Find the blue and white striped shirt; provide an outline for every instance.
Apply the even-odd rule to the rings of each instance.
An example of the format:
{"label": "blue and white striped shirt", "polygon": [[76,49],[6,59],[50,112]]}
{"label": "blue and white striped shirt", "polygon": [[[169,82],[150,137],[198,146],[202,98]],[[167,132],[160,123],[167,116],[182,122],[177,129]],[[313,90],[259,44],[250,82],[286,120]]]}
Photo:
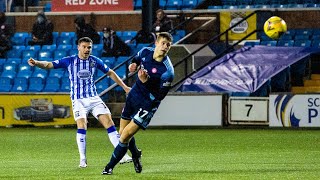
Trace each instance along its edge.
{"label": "blue and white striped shirt", "polygon": [[70,96],[72,100],[86,98],[96,96],[98,95],[95,84],[94,83],[94,78],[93,78],[97,69],[101,70],[103,73],[107,73],[109,71],[109,67],[102,62],[102,60],[94,56],[90,55],[87,60],[86,58],[85,60],[80,59],[77,55],[73,55],[71,56],[65,57],[59,60],[56,60],[51,63],[53,63],[54,69],[61,68],[67,69],[69,73],[70,87]]}

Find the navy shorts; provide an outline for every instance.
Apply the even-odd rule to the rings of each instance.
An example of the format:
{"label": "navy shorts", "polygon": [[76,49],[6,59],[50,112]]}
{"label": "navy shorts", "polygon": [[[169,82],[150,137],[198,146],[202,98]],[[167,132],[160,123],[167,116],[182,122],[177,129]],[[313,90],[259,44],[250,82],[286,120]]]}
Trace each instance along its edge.
{"label": "navy shorts", "polygon": [[140,96],[139,97],[135,96],[129,94],[126,100],[125,106],[122,113],[122,118],[128,120],[129,120],[133,119],[136,124],[142,129],[146,129],[152,118],[154,114],[157,110],[160,104],[160,101],[155,102],[150,100],[151,99]]}

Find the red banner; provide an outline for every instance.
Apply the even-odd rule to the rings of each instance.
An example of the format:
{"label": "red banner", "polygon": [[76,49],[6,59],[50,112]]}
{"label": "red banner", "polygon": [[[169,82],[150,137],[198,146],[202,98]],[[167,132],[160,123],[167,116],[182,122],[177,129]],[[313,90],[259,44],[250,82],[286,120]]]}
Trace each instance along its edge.
{"label": "red banner", "polygon": [[83,11],[133,11],[133,0],[52,0],[52,11],[54,12],[58,12]]}

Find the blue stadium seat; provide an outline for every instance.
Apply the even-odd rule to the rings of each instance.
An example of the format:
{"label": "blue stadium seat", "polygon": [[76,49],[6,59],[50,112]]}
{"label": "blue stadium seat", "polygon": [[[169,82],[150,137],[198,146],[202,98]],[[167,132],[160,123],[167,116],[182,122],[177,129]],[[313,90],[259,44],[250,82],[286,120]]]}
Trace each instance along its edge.
{"label": "blue stadium seat", "polygon": [[22,50],[10,49],[12,50],[7,51],[6,55],[8,59],[9,58],[21,58],[22,57],[21,53],[22,55]]}
{"label": "blue stadium seat", "polygon": [[22,61],[25,62],[27,60],[31,58],[37,59],[37,53],[36,55],[37,51],[31,50],[23,50],[22,53]]}
{"label": "blue stadium seat", "polygon": [[28,79],[24,77],[16,77],[14,80],[13,86],[11,90],[11,92],[25,92],[27,90],[28,86]]}
{"label": "blue stadium seat", "polygon": [[182,0],[170,0],[168,1],[167,2],[166,6],[167,8],[165,9],[170,10],[180,10],[182,6]]}
{"label": "blue stadium seat", "polygon": [[97,92],[100,93],[106,89],[110,86],[110,79],[111,78],[107,77],[103,79],[102,80],[95,84]]}
{"label": "blue stadium seat", "polygon": [[320,39],[315,39],[312,41],[312,45],[310,46],[320,48]]}
{"label": "blue stadium seat", "polygon": [[286,34],[290,34],[293,38],[295,36],[296,32],[296,30],[294,29],[289,29],[284,33]]}
{"label": "blue stadium seat", "polygon": [[71,49],[69,52],[70,57],[72,55],[77,55],[78,54],[78,50],[76,49]]}
{"label": "blue stadium seat", "polygon": [[9,92],[11,90],[12,86],[12,79],[8,77],[0,77],[0,92]]}
{"label": "blue stadium seat", "polygon": [[129,56],[119,56],[116,61],[116,64],[114,65],[117,65],[129,59]]}
{"label": "blue stadium seat", "polygon": [[38,59],[41,60],[52,61],[53,58],[52,53],[53,55],[52,51],[48,50],[40,50],[38,54]]}
{"label": "blue stadium seat", "polygon": [[39,45],[28,46],[30,45],[26,46],[25,50],[29,50],[38,51],[41,49],[41,46]]}
{"label": "blue stadium seat", "polygon": [[44,86],[44,85],[43,81],[44,82],[43,78],[39,77],[30,77],[29,80],[29,87],[27,91],[32,92],[41,92]]}
{"label": "blue stadium seat", "polygon": [[59,36],[57,39],[57,43],[56,41],[57,46],[62,45],[72,45],[73,44],[72,39],[73,38],[67,37],[63,37]]}
{"label": "blue stadium seat", "polygon": [[24,38],[31,37],[31,34],[27,32],[15,32],[13,36],[13,37]]}
{"label": "blue stadium seat", "polygon": [[159,0],[159,8],[164,10],[165,8],[166,10],[166,6],[167,0]]}
{"label": "blue stadium seat", "polygon": [[237,3],[237,1],[235,0],[221,0],[222,5],[236,5]]}
{"label": "blue stadium seat", "polygon": [[281,46],[292,47],[294,44],[294,40],[279,40],[277,44],[277,46]]}
{"label": "blue stadium seat", "polygon": [[46,4],[45,2],[44,12],[51,12],[52,7],[52,3],[51,2],[47,2]]}
{"label": "blue stadium seat", "polygon": [[76,36],[75,32],[61,32],[60,35],[60,37],[65,37],[74,38]]}
{"label": "blue stadium seat", "polygon": [[215,5],[211,6],[208,6],[208,9],[223,9],[223,7],[219,5]]}
{"label": "blue stadium seat", "polygon": [[253,6],[255,7],[253,8],[264,9],[270,8],[270,5],[266,4],[258,4]]}
{"label": "blue stadium seat", "polygon": [[58,91],[65,92],[70,92],[70,85],[69,78],[67,77],[62,77],[61,79],[61,83],[60,90]]}
{"label": "blue stadium seat", "polygon": [[64,50],[68,51],[72,49],[72,45],[70,44],[66,45],[58,45],[57,50]]}
{"label": "blue stadium seat", "polygon": [[102,51],[96,50],[92,50],[92,53],[91,54],[95,56],[100,58],[102,54]]}
{"label": "blue stadium seat", "polygon": [[294,4],[289,3],[291,4],[287,4],[287,8],[304,8],[304,5],[303,4],[299,4],[293,3]]}
{"label": "blue stadium seat", "polygon": [[293,36],[289,34],[284,34],[280,36],[279,39],[282,40],[293,40]]}
{"label": "blue stadium seat", "polygon": [[186,35],[186,31],[184,30],[176,30],[176,34],[180,36],[181,38],[185,36]]}
{"label": "blue stadium seat", "polygon": [[23,37],[11,37],[11,41],[13,45],[25,45],[25,39],[27,38]]}
{"label": "blue stadium seat", "polygon": [[16,72],[17,68],[18,65],[14,63],[4,63],[3,66],[3,72],[6,71],[11,71]]}
{"label": "blue stadium seat", "polygon": [[4,71],[1,73],[1,77],[7,77],[11,79],[14,79],[16,76],[16,71]]}
{"label": "blue stadium seat", "polygon": [[294,38],[294,40],[309,40],[309,35],[303,34],[296,34]]}
{"label": "blue stadium seat", "polygon": [[260,36],[260,40],[263,41],[270,41],[274,39],[271,39],[271,38],[264,34],[263,34],[261,35]]}
{"label": "blue stadium seat", "polygon": [[58,49],[54,51],[53,55],[53,59],[55,60],[60,59],[67,56],[68,54],[67,50],[58,50]]}
{"label": "blue stadium seat", "polygon": [[51,69],[49,72],[48,77],[56,77],[60,79],[61,78],[62,78],[65,72],[65,70],[63,69]]}
{"label": "blue stadium seat", "polygon": [[106,65],[110,68],[112,69],[114,66],[116,62],[116,58],[114,57],[101,57],[101,58]]}
{"label": "blue stadium seat", "polygon": [[197,0],[183,0],[182,5],[182,9],[189,10],[194,8],[194,6],[195,8],[197,4]]}
{"label": "blue stadium seat", "polygon": [[32,74],[31,78],[32,77],[39,77],[43,79],[45,79],[48,75],[48,70],[37,68],[36,68]]}
{"label": "blue stadium seat", "polygon": [[43,90],[41,91],[46,92],[55,92],[59,91],[60,87],[60,79],[56,77],[47,77],[46,79],[46,83]]}
{"label": "blue stadium seat", "polygon": [[311,45],[311,41],[309,40],[295,40],[294,45],[294,46],[301,47],[310,47]]}
{"label": "blue stadium seat", "polygon": [[137,35],[137,31],[122,31],[122,36],[128,36],[132,38],[133,37]]}
{"label": "blue stadium seat", "polygon": [[238,6],[234,5],[223,5],[222,8],[225,9],[238,9]]}
{"label": "blue stadium seat", "polygon": [[277,45],[277,41],[273,40],[269,41],[262,41],[261,40],[260,45],[271,46],[276,46]]}
{"label": "blue stadium seat", "polygon": [[43,45],[41,49],[42,50],[48,50],[53,52],[53,51],[57,49],[57,48],[56,44],[51,44],[53,45]]}
{"label": "blue stadium seat", "polygon": [[92,49],[95,50],[102,51],[103,49],[103,44],[93,44]]}
{"label": "blue stadium seat", "polygon": [[261,43],[258,41],[246,41],[244,44],[244,46],[251,46],[252,47],[256,45],[259,45]]}
{"label": "blue stadium seat", "polygon": [[295,30],[296,34],[294,35],[307,35],[311,36],[313,34],[313,30],[311,29],[297,29]]}
{"label": "blue stadium seat", "polygon": [[21,58],[7,58],[6,63],[10,63],[17,64],[23,63],[22,62]]}
{"label": "blue stadium seat", "polygon": [[32,68],[32,67],[27,64],[20,64],[18,68],[18,72],[16,76],[17,77],[23,77],[27,78],[31,77],[32,73],[33,73]]}

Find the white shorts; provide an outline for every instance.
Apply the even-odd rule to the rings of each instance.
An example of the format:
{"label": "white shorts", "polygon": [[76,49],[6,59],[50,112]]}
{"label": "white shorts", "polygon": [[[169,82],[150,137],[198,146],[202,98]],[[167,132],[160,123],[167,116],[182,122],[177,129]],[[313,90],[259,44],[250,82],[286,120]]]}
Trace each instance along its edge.
{"label": "white shorts", "polygon": [[77,99],[72,101],[73,111],[73,113],[75,121],[81,118],[87,119],[87,116],[89,112],[97,119],[98,119],[98,115],[105,114],[111,114],[109,109],[102,100],[99,96],[93,96],[95,97],[91,97],[82,99]]}

